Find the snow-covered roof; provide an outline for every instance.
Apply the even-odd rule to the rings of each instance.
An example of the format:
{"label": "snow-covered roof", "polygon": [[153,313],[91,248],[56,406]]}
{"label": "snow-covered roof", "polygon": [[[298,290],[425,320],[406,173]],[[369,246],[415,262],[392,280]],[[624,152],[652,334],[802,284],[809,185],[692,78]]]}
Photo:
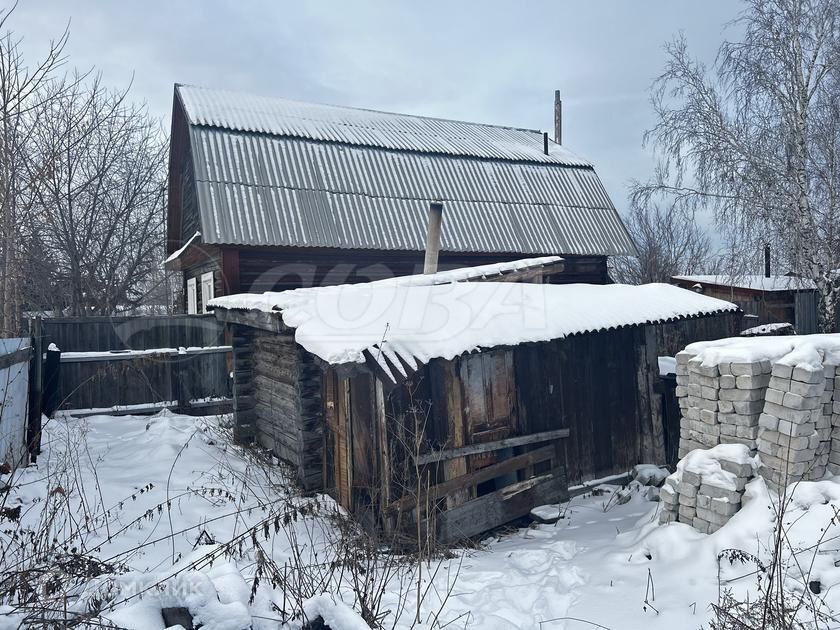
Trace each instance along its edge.
{"label": "snow-covered roof", "polygon": [[768,277],[761,275],[740,275],[736,276],[722,275],[688,275],[684,276],[673,276],[673,280],[695,283],[739,288],[763,291],[776,291],[809,290],[815,289],[815,284],[810,280],[794,276],[778,275]]}
{"label": "snow-covered roof", "polygon": [[395,113],[350,107],[329,105],[179,84],[178,90],[191,124],[222,128],[234,131],[252,132],[353,145],[471,157],[562,164],[568,166],[592,166],[589,162],[577,156],[564,146],[550,142],[548,155],[544,154],[543,133],[536,130]]}
{"label": "snow-covered roof", "polygon": [[552,340],[583,333],[739,310],[734,304],[665,284],[653,284],[640,286],[571,284],[567,285],[486,282],[465,282],[435,283],[435,276],[414,276],[409,278],[352,285],[300,289],[259,295],[241,294],[214,299],[209,303],[213,308],[255,310],[279,314],[284,324],[294,330],[296,341],[307,350],[330,364],[361,363],[373,359],[396,381],[397,373],[406,374],[405,365],[412,369],[435,358],[451,359],[461,354],[476,350]]}

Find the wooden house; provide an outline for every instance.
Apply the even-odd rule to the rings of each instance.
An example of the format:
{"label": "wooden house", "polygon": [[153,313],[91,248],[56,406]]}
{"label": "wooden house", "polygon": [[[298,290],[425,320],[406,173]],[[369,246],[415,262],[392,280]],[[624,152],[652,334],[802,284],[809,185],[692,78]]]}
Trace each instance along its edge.
{"label": "wooden house", "polygon": [[176,85],[173,98],[167,222],[167,267],[184,271],[184,307],[187,312],[204,312],[207,300],[224,295],[360,282],[422,272],[427,207],[432,200],[446,204],[447,228],[441,245],[440,270],[549,255],[562,255],[566,264],[550,282],[608,283],[607,256],[634,254],[634,245],[592,165],[538,131],[306,103]]}
{"label": "wooden house", "polygon": [[818,332],[817,313],[817,295],[814,283],[809,280],[789,275],[768,275],[742,275],[733,277],[722,275],[695,275],[675,276],[671,278],[672,284],[710,296],[732,302],[739,306],[744,312],[745,326],[752,328],[766,324],[791,323],[798,334],[810,334]]}
{"label": "wooden house", "polygon": [[523,515],[536,506],[564,498],[568,484],[622,472],[641,462],[665,462],[665,445],[655,381],[663,342],[682,347],[692,341],[730,336],[739,330],[741,312],[733,304],[663,284],[639,286],[503,282],[534,277],[535,271],[561,263],[554,257],[366,283],[219,298],[211,302],[217,317],[230,327],[234,341],[236,433],[239,440],[256,440],[291,465],[303,486],[329,492],[339,503],[372,524],[395,530],[419,520],[432,525],[439,541],[475,535]]}

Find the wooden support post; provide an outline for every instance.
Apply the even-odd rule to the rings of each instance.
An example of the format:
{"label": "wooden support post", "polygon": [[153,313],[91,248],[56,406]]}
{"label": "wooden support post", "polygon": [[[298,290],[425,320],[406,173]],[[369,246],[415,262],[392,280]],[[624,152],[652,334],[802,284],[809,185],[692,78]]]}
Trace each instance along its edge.
{"label": "wooden support post", "polygon": [[30,362],[29,379],[29,408],[27,430],[27,441],[31,462],[35,463],[41,448],[41,429],[43,378],[43,358],[44,346],[43,327],[41,318],[30,319],[30,335],[33,351],[33,355]]}
{"label": "wooden support post", "polygon": [[642,463],[664,464],[666,459],[661,402],[660,397],[655,391],[655,383],[658,373],[658,363],[656,333],[654,326],[643,326],[638,328],[634,336],[636,347],[636,376],[640,439],[638,459]]}
{"label": "wooden support post", "polygon": [[42,414],[50,417],[56,411],[60,403],[60,394],[59,390],[61,363],[60,362],[61,353],[60,349],[51,349],[47,348],[43,377]]}
{"label": "wooden support post", "polygon": [[[466,430],[464,424],[463,402],[460,378],[453,361],[448,361],[443,365],[444,375],[443,380],[447,398],[446,403],[448,426],[448,443],[454,449],[462,448],[465,444]],[[459,457],[446,460],[444,464],[445,479],[450,480],[468,474],[467,457]],[[466,487],[447,496],[447,510],[465,502],[471,498],[471,490]]]}
{"label": "wooden support post", "polygon": [[256,436],[256,403],[253,391],[253,372],[254,330],[246,326],[234,325],[233,330],[234,378],[234,412],[235,416],[234,431],[234,440],[240,444],[251,444]]}

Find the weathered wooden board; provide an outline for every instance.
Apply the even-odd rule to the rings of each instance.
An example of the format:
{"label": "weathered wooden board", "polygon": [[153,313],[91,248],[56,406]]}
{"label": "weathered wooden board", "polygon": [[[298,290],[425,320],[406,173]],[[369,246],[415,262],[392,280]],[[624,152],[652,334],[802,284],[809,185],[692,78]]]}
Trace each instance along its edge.
{"label": "weathered wooden board", "polygon": [[[468,488],[473,488],[480,483],[489,481],[554,457],[555,445],[549,445],[502,461],[458,477],[450,478],[446,481],[429,488],[427,495],[430,501],[453,494]],[[393,503],[390,508],[397,510],[403,510],[412,509],[417,503],[416,496],[408,495]]]}
{"label": "weathered wooden board", "polygon": [[450,543],[482,533],[528,514],[534,506],[565,500],[568,496],[567,484],[564,471],[560,468],[547,475],[516,484],[477,498],[441,513],[436,517],[437,525],[437,538],[439,542]]}
{"label": "weathered wooden board", "polygon": [[550,441],[568,437],[570,433],[568,429],[556,429],[556,430],[502,439],[491,442],[471,444],[460,448],[434,451],[420,455],[415,460],[420,464],[428,464],[483,453],[491,452],[503,449]]}

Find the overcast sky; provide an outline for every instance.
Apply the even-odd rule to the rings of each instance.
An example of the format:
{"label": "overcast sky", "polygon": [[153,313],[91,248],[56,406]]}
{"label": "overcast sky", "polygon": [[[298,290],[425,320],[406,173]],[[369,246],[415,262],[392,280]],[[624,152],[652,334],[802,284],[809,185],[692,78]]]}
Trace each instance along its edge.
{"label": "overcast sky", "polygon": [[35,55],[70,22],[69,62],[74,66],[99,68],[108,84],[125,87],[133,76],[133,95],[168,123],[174,82],[252,92],[257,94],[546,130],[553,130],[553,91],[560,88],[564,102],[564,145],[593,162],[618,208],[625,211],[627,181],[648,176],[653,162],[642,146],[642,132],[652,124],[648,87],[663,66],[662,44],[682,29],[694,54],[709,62],[741,6],[733,0],[613,0],[522,2],[473,1],[249,2],[147,0],[131,2],[64,0],[21,0],[10,26],[23,38],[26,54]]}

